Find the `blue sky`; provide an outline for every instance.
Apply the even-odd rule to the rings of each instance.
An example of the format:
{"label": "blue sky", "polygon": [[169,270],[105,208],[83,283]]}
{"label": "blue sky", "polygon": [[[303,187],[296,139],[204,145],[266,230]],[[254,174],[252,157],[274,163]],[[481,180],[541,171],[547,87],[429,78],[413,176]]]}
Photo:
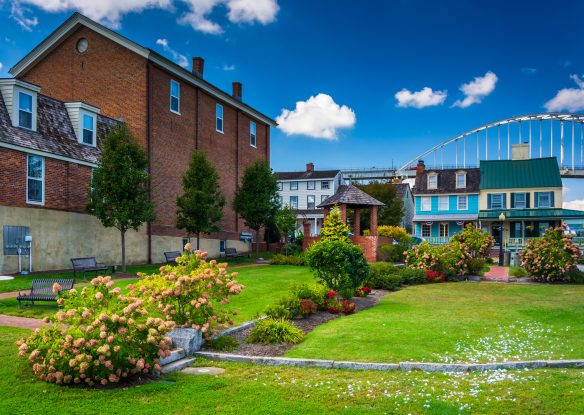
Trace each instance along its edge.
{"label": "blue sky", "polygon": [[[296,170],[311,160],[319,168],[377,167],[399,165],[442,140],[483,124],[516,115],[554,110],[578,111],[584,109],[584,84],[577,76],[583,73],[584,56],[577,45],[580,37],[584,2],[566,0],[560,8],[551,2],[396,1],[204,0],[0,0],[0,76],[6,76],[10,67],[76,10],[107,25],[133,40],[160,52],[180,63],[190,65],[192,55],[206,58],[205,78],[228,92],[234,79],[243,82],[243,100],[281,122],[281,128],[272,132],[272,167],[276,170]],[[568,199],[584,199],[584,193],[577,184],[573,184]]]}

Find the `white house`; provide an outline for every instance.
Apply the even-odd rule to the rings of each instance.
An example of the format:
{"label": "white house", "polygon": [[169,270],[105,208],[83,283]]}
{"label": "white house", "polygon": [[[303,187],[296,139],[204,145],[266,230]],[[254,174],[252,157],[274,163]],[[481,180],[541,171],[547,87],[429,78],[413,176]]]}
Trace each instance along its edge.
{"label": "white house", "polygon": [[275,172],[278,179],[278,184],[280,203],[283,206],[288,205],[297,211],[298,227],[301,230],[303,222],[307,221],[311,223],[311,236],[315,236],[319,234],[322,226],[324,216],[323,210],[316,207],[323,201],[337,192],[338,188],[341,184],[342,178],[340,170],[314,170],[314,163],[307,163],[305,171],[287,172]]}

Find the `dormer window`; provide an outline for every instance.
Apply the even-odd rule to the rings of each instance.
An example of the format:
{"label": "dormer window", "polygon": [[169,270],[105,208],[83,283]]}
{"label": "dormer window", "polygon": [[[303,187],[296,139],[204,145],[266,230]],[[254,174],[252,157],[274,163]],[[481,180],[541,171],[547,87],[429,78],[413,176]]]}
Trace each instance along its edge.
{"label": "dormer window", "polygon": [[77,140],[80,144],[95,147],[97,143],[97,120],[100,109],[81,102],[74,102],[72,103],[65,103]]}
{"label": "dormer window", "polygon": [[24,92],[18,92],[18,126],[24,128],[29,129],[33,129],[33,97],[31,94]]}
{"label": "dormer window", "polygon": [[91,146],[95,146],[95,116],[87,113],[83,113],[83,124],[82,139],[83,143]]}
{"label": "dormer window", "polygon": [[458,189],[462,189],[466,188],[466,173],[464,172],[460,172],[456,173],[456,188]]}
{"label": "dormer window", "polygon": [[429,190],[434,190],[438,188],[437,183],[438,175],[435,173],[433,173],[428,175],[428,181],[427,186]]}
{"label": "dormer window", "polygon": [[17,79],[0,79],[0,91],[7,109],[13,126],[35,131],[37,130],[37,95],[40,91],[40,87]]}

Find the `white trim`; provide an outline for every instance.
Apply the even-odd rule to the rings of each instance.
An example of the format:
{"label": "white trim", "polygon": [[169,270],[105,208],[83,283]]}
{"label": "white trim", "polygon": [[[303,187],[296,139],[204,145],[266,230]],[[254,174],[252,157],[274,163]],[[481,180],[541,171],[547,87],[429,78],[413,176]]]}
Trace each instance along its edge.
{"label": "white trim", "polygon": [[[181,115],[180,109],[181,109],[180,87],[180,83],[177,81],[171,78],[170,83],[169,104],[170,113],[171,112],[175,114],[180,115]],[[172,105],[172,98],[177,98],[178,104],[178,110],[173,110]],[[178,96],[174,97],[172,93],[172,88],[173,84],[176,84],[178,89]]]}
{"label": "white trim", "polygon": [[[466,171],[459,171],[455,173],[455,188],[458,189],[465,189],[466,187],[467,175]],[[458,186],[458,178],[459,176],[463,176],[464,178],[464,185],[462,186]]]}
{"label": "white trim", "polygon": [[[80,121],[79,130],[80,128],[79,137],[79,144],[91,147],[96,147],[97,143],[96,144],[97,138],[97,114],[83,110],[80,110]],[[87,116],[92,117],[93,121],[93,130],[92,143],[90,144],[84,142],[83,139],[84,138],[83,134],[85,129],[84,126],[84,117]]]}
{"label": "white trim", "polygon": [[[222,104],[218,103],[216,103],[216,118],[215,122],[216,132],[223,134],[224,134],[225,127],[224,122],[224,108]],[[218,120],[221,120],[221,130],[217,129],[217,124]],[[219,117],[219,111],[218,113],[219,106],[221,109],[221,117]]]}
{"label": "white trim", "polygon": [[69,157],[63,156],[40,150],[37,150],[24,147],[7,143],[0,142],[0,147],[6,148],[12,150],[23,152],[28,154],[41,156],[46,158],[50,158],[58,160],[70,162],[78,164],[95,168],[97,167],[97,164],[75,159]]}
{"label": "white trim", "polygon": [[[46,167],[45,158],[41,156],[33,154],[27,154],[26,173],[26,204],[41,205],[45,205],[45,171]],[[42,175],[40,179],[36,178],[29,178],[29,157],[38,157],[42,159]],[[34,180],[41,181],[42,187],[41,194],[42,192],[42,201],[35,201],[29,200],[29,191],[28,184],[29,180]]]}
{"label": "white trim", "polygon": [[[439,195],[438,198],[437,203],[438,201],[437,210],[440,211],[446,211],[450,210],[450,204],[449,202],[450,198],[449,196]],[[445,209],[441,209],[440,204],[441,199],[443,200],[445,199],[447,203],[446,202],[446,207]]]}
{"label": "white trim", "polygon": [[[464,194],[462,195],[456,195],[456,206],[458,211],[467,211],[469,210],[468,195]],[[466,208],[465,209],[461,209],[460,206],[460,198],[464,198],[466,199],[465,206],[466,204]]]}
{"label": "white trim", "polygon": [[[426,197],[424,197],[420,198],[420,211],[428,212],[432,211],[432,198],[428,196]],[[424,201],[429,201],[429,207],[427,210],[424,205]]]}
{"label": "white trim", "polygon": [[[14,92],[16,104],[14,107],[14,115],[16,127],[21,128],[32,131],[36,131],[37,99],[37,94],[33,92],[16,88],[15,87]],[[22,125],[20,125],[20,113],[21,109],[20,106],[20,102],[21,94],[25,95],[30,97],[31,101],[31,109],[30,113],[31,117],[31,124],[30,128]],[[28,112],[23,110],[23,112],[28,113]]]}
{"label": "white trim", "polygon": [[[432,173],[428,173],[427,178],[427,189],[430,190],[437,190],[438,188],[438,174],[434,172],[430,172]],[[435,178],[436,180],[435,182],[435,186],[431,187],[430,184],[430,180],[431,178]]]}

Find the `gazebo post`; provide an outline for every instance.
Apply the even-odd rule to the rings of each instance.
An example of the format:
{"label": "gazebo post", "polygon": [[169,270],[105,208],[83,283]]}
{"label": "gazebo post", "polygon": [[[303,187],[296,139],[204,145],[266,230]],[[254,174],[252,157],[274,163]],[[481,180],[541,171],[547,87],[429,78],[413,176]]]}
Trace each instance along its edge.
{"label": "gazebo post", "polygon": [[339,206],[341,219],[345,224],[347,219],[346,214],[347,206],[346,204],[342,204]]}
{"label": "gazebo post", "polygon": [[370,212],[370,232],[371,236],[377,236],[378,215],[378,207],[376,206],[372,206]]}
{"label": "gazebo post", "polygon": [[354,221],[353,230],[354,236],[360,236],[360,231],[361,233],[360,226],[360,208],[356,207],[355,209],[354,207]]}

